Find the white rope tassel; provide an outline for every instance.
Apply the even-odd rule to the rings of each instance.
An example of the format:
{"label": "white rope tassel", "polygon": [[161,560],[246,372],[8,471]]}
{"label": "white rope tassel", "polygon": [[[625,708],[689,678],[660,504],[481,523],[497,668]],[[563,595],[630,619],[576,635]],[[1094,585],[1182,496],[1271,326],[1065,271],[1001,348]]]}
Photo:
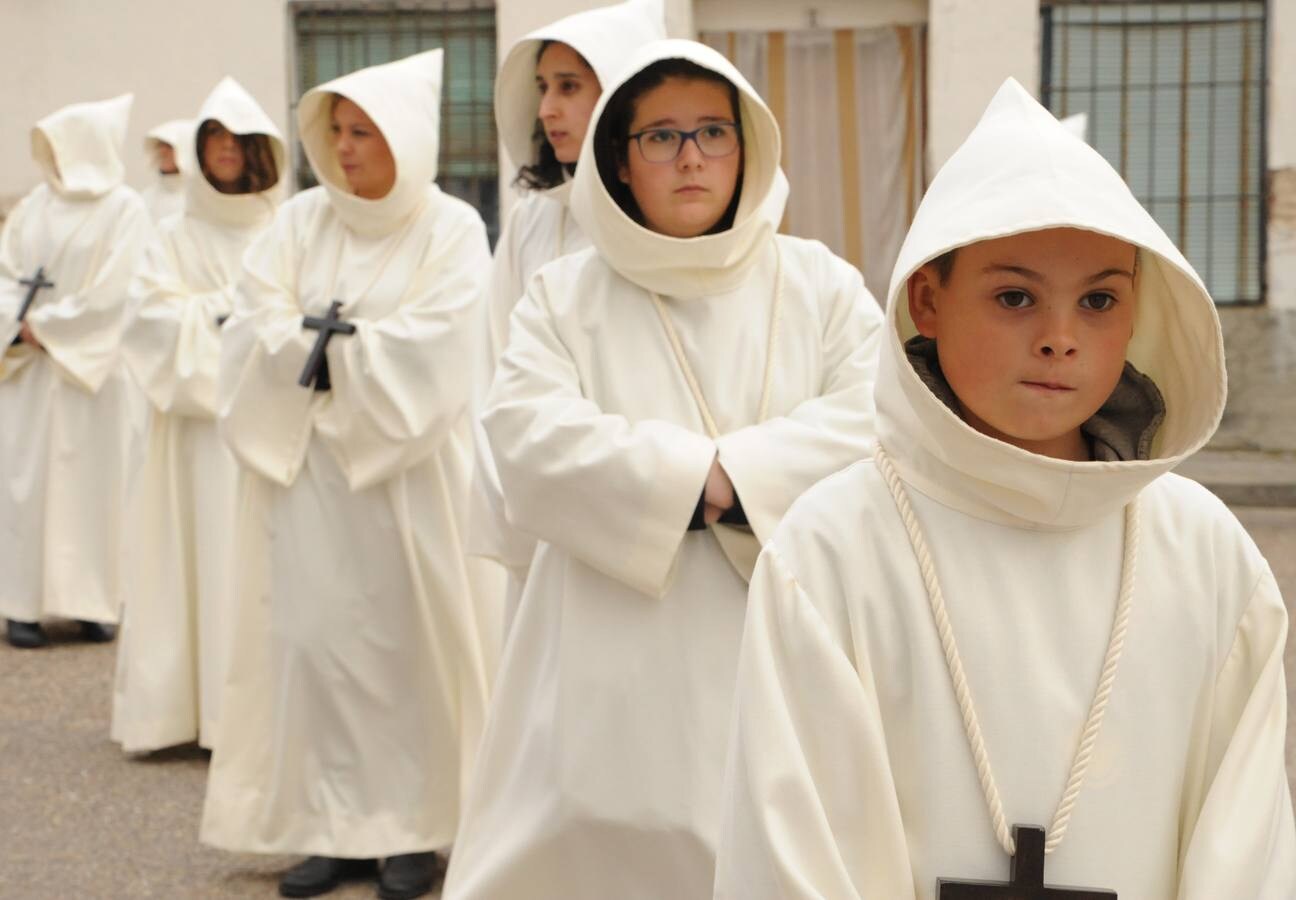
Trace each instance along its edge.
{"label": "white rope tassel", "polygon": [[[996,838],[1010,856],[1016,856],[1016,845],[1007,822],[998,788],[990,764],[984,738],[946,608],[943,594],[924,533],[912,509],[906,489],[887,454],[880,446],[876,455],[876,463],[891,493],[905,527],[923,579],[934,621],[940,640]],[[1128,628],[1134,590],[1139,531],[1137,497],[1126,508],[1120,597],[1099,681],[1062,796],[1047,833],[1045,852],[1052,853],[1063,839],[1090,764],[1113,687]]]}

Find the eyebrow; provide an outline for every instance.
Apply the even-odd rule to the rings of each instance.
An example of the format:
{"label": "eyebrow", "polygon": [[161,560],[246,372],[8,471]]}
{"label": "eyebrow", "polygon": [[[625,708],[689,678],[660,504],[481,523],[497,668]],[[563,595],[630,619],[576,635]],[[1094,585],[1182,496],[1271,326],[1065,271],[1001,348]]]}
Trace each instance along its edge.
{"label": "eyebrow", "polygon": [[1133,282],[1135,276],[1130,271],[1118,268],[1109,268],[1088,278],[1085,283],[1089,285],[1099,282],[1111,276],[1123,276]]}
{"label": "eyebrow", "polygon": [[[562,71],[552,73],[552,77],[557,78],[562,78],[581,79],[585,76],[578,72],[563,72]],[[534,80],[538,83],[545,81],[545,76],[541,75],[536,75]]]}
{"label": "eyebrow", "polygon": [[[638,130],[643,130],[679,124],[673,117],[665,117],[645,124]],[[700,123],[727,122],[731,119],[721,116],[701,116],[696,120]]]}
{"label": "eyebrow", "polygon": [[[1005,272],[1019,275],[1032,281],[1041,282],[1046,280],[1044,275],[1034,270],[1025,267],[1002,264],[993,264],[983,268],[983,273],[989,274],[999,272]],[[1090,285],[1097,283],[1111,276],[1123,276],[1133,281],[1134,277],[1132,272],[1118,268],[1108,268],[1086,279],[1084,283]]]}

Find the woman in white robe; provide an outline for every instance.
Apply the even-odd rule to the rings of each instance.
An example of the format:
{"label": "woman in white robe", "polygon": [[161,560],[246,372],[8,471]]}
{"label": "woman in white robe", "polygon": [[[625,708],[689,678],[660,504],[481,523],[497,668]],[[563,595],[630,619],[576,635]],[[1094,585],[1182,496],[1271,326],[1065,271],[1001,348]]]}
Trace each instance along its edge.
{"label": "woman in white robe", "polygon": [[[623,3],[577,13],[533,31],[513,45],[505,58],[495,84],[495,116],[502,144],[519,169],[514,183],[525,192],[514,203],[494,252],[489,299],[489,351],[482,356],[486,372],[480,383],[483,393],[490,383],[496,362],[507,341],[508,319],[534,273],[547,262],[590,245],[568,209],[571,181],[589,119],[604,83],[610,83],[632,52],[642,45],[666,37],[660,0],[627,0]],[[501,563],[509,572],[503,612],[504,635],[515,615],[523,580],[535,548],[535,539],[508,526],[496,471],[485,440],[479,436],[475,449],[477,463],[468,552]],[[488,642],[498,635],[482,635]]]}
{"label": "woman in white robe", "polygon": [[[279,888],[288,896],[314,896],[383,857],[383,897],[413,897],[430,888],[437,864],[432,851],[450,846],[458,825],[461,795],[480,735],[486,689],[471,588],[462,547],[472,466],[470,406],[489,253],[484,224],[472,208],[435,187],[442,53],[437,50],[344,76],[306,93],[298,107],[299,134],[321,186],[293,196],[247,253],[232,316],[223,329],[218,403],[221,431],[246,473],[240,493],[236,539],[238,613],[202,824],[203,841],[233,851],[312,855],[285,875]],[[313,390],[298,383],[318,335],[302,317],[324,317],[340,301],[339,316],[355,332],[333,336]]]}
{"label": "woman in white robe", "polygon": [[[1147,900],[1277,900],[1296,896],[1296,838],[1284,761],[1287,703],[1283,667],[1287,615],[1271,570],[1239,523],[1206,488],[1169,472],[1209,440],[1225,407],[1224,349],[1216,310],[1198,275],[1109,165],[1011,80],[1001,90],[968,140],[942,168],[922,203],[893,274],[877,396],[880,454],[824,481],[798,501],[759,558],[744,641],[715,895],[726,900],[937,898],[937,879],[1006,881],[1010,861],[983,790],[987,771],[1006,824],[1048,825],[1044,883],[1089,886]],[[918,340],[906,290],[912,275],[957,247],[956,266],[971,243],[1061,227],[1113,237],[1139,249],[1128,303],[1135,304],[1122,384],[1080,430],[1094,444],[1091,460],[1073,461],[1036,454],[970,426],[953,406],[964,404]],[[943,644],[952,634],[986,753],[974,755]],[[1006,295],[1049,266],[1013,257],[983,282]],[[950,627],[940,633],[916,547],[925,545]],[[1083,727],[1103,672],[1114,673],[1098,732]],[[1090,738],[1087,769],[1071,768],[1083,732]],[[1127,623],[1113,669],[1109,649],[1121,620]],[[1092,341],[1074,359],[1086,366]],[[983,302],[969,290],[956,301]]]}
{"label": "woman in white robe", "polygon": [[[785,196],[778,168],[780,137],[772,114],[737,71],[719,54],[691,41],[660,41],[640,49],[600,99],[575,175],[571,209],[593,246],[541,268],[517,307],[484,418],[512,524],[540,540],[501,667],[476,775],[445,888],[446,900],[635,900],[706,897],[711,890],[725,742],[747,583],[757,548],[798,494],[816,481],[868,453],[873,439],[871,395],[881,314],[856,271],[818,243],[774,234]],[[630,124],[665,103],[661,118],[693,134],[673,160],[649,162],[630,135]]]}
{"label": "woman in white robe", "polygon": [[[38,620],[55,615],[80,620],[84,637],[109,641],[121,607],[119,562],[128,537],[122,528],[129,481],[144,451],[147,407],[119,358],[129,283],[152,226],[139,194],[123,184],[122,150],[133,97],[127,94],[107,101],[73,104],[39,121],[32,132],[33,156],[46,177],[11,212],[0,235],[0,561],[0,614],[8,619],[8,637],[16,646],[35,647],[47,642]],[[18,321],[26,297],[35,292],[24,321]]]}
{"label": "woman in white robe", "polygon": [[134,313],[123,343],[125,359],[153,407],[147,460],[132,499],[126,565],[128,604],[119,641],[111,736],[128,752],[148,751],[192,741],[211,748],[232,622],[233,536],[238,468],[216,429],[216,391],[220,352],[220,322],[231,313],[243,252],[271,222],[280,193],[286,158],[282,135],[254,99],[234,80],[226,77],[212,91],[192,125],[196,133],[182,143],[190,148],[184,213],[165,220],[147,249],[132,288]]}
{"label": "woman in white robe", "polygon": [[171,217],[183,212],[185,202],[186,186],[183,173],[191,147],[195,122],[187,119],[174,119],[156,126],[147,133],[145,140],[145,150],[154,168],[154,179],[140,193],[154,222],[158,224]]}

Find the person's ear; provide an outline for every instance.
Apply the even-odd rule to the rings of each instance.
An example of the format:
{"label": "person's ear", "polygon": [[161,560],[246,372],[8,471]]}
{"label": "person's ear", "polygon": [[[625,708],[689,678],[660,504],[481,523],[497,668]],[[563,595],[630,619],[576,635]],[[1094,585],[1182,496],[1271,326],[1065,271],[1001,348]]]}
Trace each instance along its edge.
{"label": "person's ear", "polygon": [[937,314],[936,296],[939,284],[939,277],[932,266],[924,265],[911,275],[907,283],[908,300],[910,316],[919,334],[928,338],[935,338]]}
{"label": "person's ear", "polygon": [[618,178],[621,182],[629,186],[630,182],[630,175],[627,161],[619,161],[617,170]]}

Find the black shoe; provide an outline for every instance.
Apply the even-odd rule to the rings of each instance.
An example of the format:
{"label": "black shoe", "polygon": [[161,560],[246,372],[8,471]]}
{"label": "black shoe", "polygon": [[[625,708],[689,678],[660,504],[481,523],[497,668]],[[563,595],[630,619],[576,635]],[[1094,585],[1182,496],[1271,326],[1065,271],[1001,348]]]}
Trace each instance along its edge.
{"label": "black shoe", "polygon": [[320,856],[311,856],[301,863],[291,868],[281,877],[278,888],[281,897],[300,898],[318,896],[332,891],[344,880],[373,874],[375,861],[371,859],[343,859]]}
{"label": "black shoe", "polygon": [[39,622],[27,622],[9,619],[7,623],[7,640],[13,647],[26,649],[44,647],[48,642],[48,637]]}
{"label": "black shoe", "polygon": [[82,638],[89,642],[101,643],[110,642],[116,637],[116,627],[110,624],[84,620],[77,620],[79,625]]}
{"label": "black shoe", "polygon": [[410,900],[430,893],[441,873],[441,867],[435,852],[425,852],[399,855],[387,858],[382,867],[379,880],[378,897],[384,900]]}

